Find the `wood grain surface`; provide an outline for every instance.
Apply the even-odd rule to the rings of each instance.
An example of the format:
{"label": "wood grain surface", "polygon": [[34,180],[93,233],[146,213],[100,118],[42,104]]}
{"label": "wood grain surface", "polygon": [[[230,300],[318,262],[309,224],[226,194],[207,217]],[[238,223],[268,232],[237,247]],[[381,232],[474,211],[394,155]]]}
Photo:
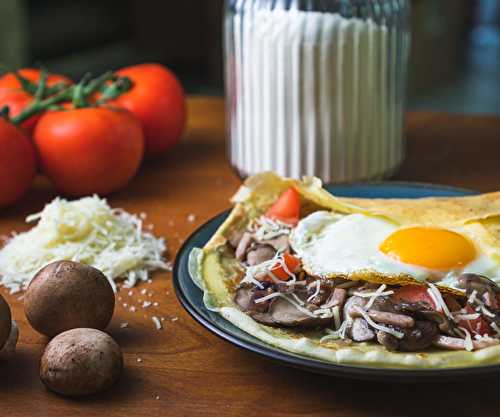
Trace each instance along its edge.
{"label": "wood grain surface", "polygon": [[[60,397],[46,390],[38,379],[38,361],[47,340],[33,331],[24,317],[21,294],[9,295],[2,289],[13,310],[13,316],[20,326],[20,339],[15,357],[9,362],[0,364],[0,417],[73,416],[259,416],[418,416],[495,416],[500,414],[500,399],[497,382],[454,383],[435,385],[405,385],[371,383],[343,380],[306,373],[273,363],[239,349],[215,337],[192,320],[177,302],[172,287],[170,273],[156,273],[151,284],[143,284],[133,290],[131,296],[123,289],[119,292],[116,313],[108,331],[122,346],[125,356],[125,371],[119,383],[109,391],[97,396],[76,400]],[[147,162],[128,189],[108,197],[111,204],[136,213],[146,212],[156,234],[166,238],[169,246],[169,259],[173,260],[181,243],[196,227],[228,207],[228,199],[240,184],[225,158],[223,100],[208,98],[191,98],[189,102],[190,120],[185,140],[176,150],[161,159]],[[500,118],[419,113],[408,115],[408,157],[395,179],[432,182],[472,188],[484,191],[500,189]],[[0,234],[26,230],[25,215],[39,210],[56,195],[47,182],[39,178],[30,196],[16,206],[0,213]],[[153,315],[165,318],[165,329],[157,332],[151,319]],[[160,303],[157,307],[142,309],[138,300],[146,299]],[[135,314],[124,307],[123,303],[137,307]],[[145,287],[151,297],[138,294]],[[129,328],[119,328],[122,322],[129,322]]]}

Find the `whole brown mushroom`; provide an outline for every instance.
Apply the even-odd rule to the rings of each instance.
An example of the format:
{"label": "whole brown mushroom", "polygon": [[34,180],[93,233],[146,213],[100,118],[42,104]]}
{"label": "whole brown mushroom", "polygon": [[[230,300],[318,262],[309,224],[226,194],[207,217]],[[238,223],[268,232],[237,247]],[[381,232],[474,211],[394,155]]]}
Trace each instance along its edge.
{"label": "whole brown mushroom", "polygon": [[64,331],[76,328],[88,328],[103,329],[107,327],[113,315],[115,303],[115,297],[112,287],[102,272],[90,266],[70,261],[58,261],[48,265],[38,272],[30,284],[24,298],[24,306],[26,317],[34,329],[48,337],[52,337]]}
{"label": "whole brown mushroom", "polygon": [[123,357],[120,347],[110,336],[103,332],[95,329],[73,329],[60,334],[50,341],[43,354],[40,363],[40,378],[47,388],[57,393],[67,396],[80,396],[94,394],[108,389],[118,380],[123,368]]}
{"label": "whole brown mushroom", "polygon": [[1,294],[0,297],[0,351],[7,341],[11,332],[12,323],[11,316],[11,312],[9,306]]}
{"label": "whole brown mushroom", "polygon": [[0,294],[0,360],[8,360],[14,353],[18,338],[18,329],[16,323],[12,320],[10,308],[4,298]]}

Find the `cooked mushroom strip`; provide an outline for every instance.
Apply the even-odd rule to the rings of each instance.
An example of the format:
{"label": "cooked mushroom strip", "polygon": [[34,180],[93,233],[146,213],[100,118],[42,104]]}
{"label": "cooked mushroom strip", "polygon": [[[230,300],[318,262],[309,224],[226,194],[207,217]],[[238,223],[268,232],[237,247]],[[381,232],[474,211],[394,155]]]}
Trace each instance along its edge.
{"label": "cooked mushroom strip", "polygon": [[308,285],[308,297],[307,302],[318,307],[319,307],[326,303],[329,298],[332,291],[332,287],[325,282],[321,280],[316,280]]}
{"label": "cooked mushroom strip", "polygon": [[249,266],[253,266],[258,265],[269,260],[273,259],[276,253],[275,249],[271,246],[266,244],[256,244],[249,249],[246,256],[246,261]]}
{"label": "cooked mushroom strip", "polygon": [[345,304],[344,309],[344,316],[352,318],[359,317],[360,315],[357,311],[358,306],[362,308],[366,305],[367,301],[367,300],[361,297],[355,296],[351,296],[353,297],[348,298]]}
{"label": "cooked mushroom strip", "polygon": [[378,311],[371,309],[368,312],[369,316],[376,322],[392,325],[398,327],[405,328],[409,328],[414,327],[415,323],[414,319],[409,316],[387,312]]}
{"label": "cooked mushroom strip", "polygon": [[453,337],[441,335],[438,335],[434,340],[432,344],[437,347],[452,350],[465,350],[465,340],[460,338]]}
{"label": "cooked mushroom strip", "polygon": [[402,329],[405,335],[399,342],[399,350],[412,352],[417,351],[421,351],[431,346],[433,342],[438,334],[438,329],[435,323],[428,321],[415,321],[415,327],[410,329]]}
{"label": "cooked mushroom strip", "polygon": [[[310,315],[301,310],[297,309],[297,307],[284,298],[277,298],[272,301],[269,309],[268,314],[272,319],[275,324],[292,327],[296,326],[305,327],[316,327],[330,324],[333,322],[333,318],[322,318],[311,313]],[[258,320],[257,316],[255,320]]]}
{"label": "cooked mushroom strip", "polygon": [[253,241],[253,238],[251,234],[247,232],[245,232],[239,242],[237,246],[235,254],[237,259],[241,261],[243,261],[247,252],[248,249]]}
{"label": "cooked mushroom strip", "polygon": [[383,331],[378,330],[377,335],[377,341],[389,350],[392,351],[396,351],[398,348],[399,344],[399,340],[395,337],[394,336]]}
{"label": "cooked mushroom strip", "polygon": [[336,306],[337,306],[341,309],[342,309],[347,298],[347,292],[345,289],[336,287],[333,291],[332,291],[330,296],[326,303],[320,307],[323,308],[332,308]]}
{"label": "cooked mushroom strip", "polygon": [[249,310],[253,301],[252,298],[254,291],[254,289],[249,286],[240,286],[236,291],[234,298],[234,302],[238,305],[241,310],[245,312]]}
{"label": "cooked mushroom strip", "polygon": [[498,306],[496,300],[496,293],[500,291],[500,289],[495,282],[484,276],[476,274],[470,273],[464,273],[458,278],[458,282],[461,287],[466,289],[467,296],[470,296],[475,290],[478,296],[484,300],[484,296],[487,292],[489,294],[487,297],[490,301],[492,303],[491,307],[496,309]]}
{"label": "cooked mushroom strip", "polygon": [[474,349],[481,349],[493,346],[500,344],[500,340],[496,339],[488,338],[490,339],[474,340],[473,343]]}
{"label": "cooked mushroom strip", "polygon": [[357,342],[362,342],[369,341],[375,338],[375,334],[373,330],[369,326],[366,320],[362,318],[355,318],[352,324],[352,327],[350,331],[352,339]]}
{"label": "cooked mushroom strip", "polygon": [[[466,341],[460,338],[445,336],[438,336],[433,343],[434,346],[446,349],[453,350],[466,350]],[[472,343],[474,350],[482,349],[500,344],[500,340],[496,339],[489,338],[487,339],[477,340],[473,340]]]}

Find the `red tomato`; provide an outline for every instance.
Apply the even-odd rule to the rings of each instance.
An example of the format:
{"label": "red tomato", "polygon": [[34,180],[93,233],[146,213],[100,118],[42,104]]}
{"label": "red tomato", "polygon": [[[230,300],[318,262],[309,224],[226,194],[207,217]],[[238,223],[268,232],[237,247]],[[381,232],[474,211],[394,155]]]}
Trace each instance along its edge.
{"label": "red tomato", "polygon": [[434,302],[432,298],[427,291],[427,287],[419,285],[406,285],[401,287],[394,290],[394,293],[391,297],[393,301],[397,303],[402,302],[416,303],[419,302],[426,302],[434,309],[438,309]]}
{"label": "red tomato", "polygon": [[145,151],[147,156],[154,156],[170,149],[180,141],[186,122],[187,114],[184,91],[180,83],[173,73],[166,68],[158,64],[143,64],[129,67],[117,71],[118,75],[130,78],[134,84],[131,90],[108,104],[125,108],[135,114],[142,123],[145,135]]}
{"label": "red tomato", "polygon": [[31,185],[36,172],[36,162],[35,153],[32,145],[19,129],[4,119],[0,117],[0,208],[12,204],[22,197]]}
{"label": "red tomato", "polygon": [[[8,73],[0,78],[0,88],[15,89],[21,89],[22,87],[16,77],[12,73]],[[41,71],[38,69],[28,68],[18,70],[19,74],[26,78],[30,81],[34,83],[38,83],[40,79]],[[73,84],[72,80],[62,75],[56,74],[49,74],[47,78],[47,86],[53,86],[59,83],[65,83],[69,85]]]}
{"label": "red tomato", "polygon": [[[297,271],[300,265],[300,260],[292,255],[285,252],[284,257],[284,262],[288,270],[293,273]],[[277,278],[283,281],[287,281],[290,277],[281,264],[277,263],[271,270],[272,274]]]}
{"label": "red tomato", "polygon": [[[21,90],[17,89],[6,89],[0,88],[0,108],[3,108],[4,106],[8,106],[10,110],[9,116],[14,117],[18,115],[33,101],[33,97],[27,93]],[[31,137],[35,126],[40,116],[36,115],[22,123],[21,128]]]}
{"label": "red tomato", "polygon": [[[459,326],[463,327],[468,330],[474,334],[485,335],[485,334],[490,336],[494,335],[494,333],[488,322],[481,316],[476,319],[470,320],[462,320],[459,324]],[[476,312],[471,305],[467,305],[466,308],[467,314],[475,314]]]}
{"label": "red tomato", "polygon": [[73,110],[49,112],[42,116],[35,130],[34,140],[45,173],[61,192],[74,196],[80,196],[92,194],[107,194],[125,186],[136,173],[142,160],[144,147],[144,136],[139,120],[126,110],[106,108],[85,108]]}
{"label": "red tomato", "polygon": [[265,216],[272,219],[278,220],[287,224],[294,225],[298,223],[300,215],[300,196],[295,188],[291,187],[283,193],[270,209],[267,211]]}

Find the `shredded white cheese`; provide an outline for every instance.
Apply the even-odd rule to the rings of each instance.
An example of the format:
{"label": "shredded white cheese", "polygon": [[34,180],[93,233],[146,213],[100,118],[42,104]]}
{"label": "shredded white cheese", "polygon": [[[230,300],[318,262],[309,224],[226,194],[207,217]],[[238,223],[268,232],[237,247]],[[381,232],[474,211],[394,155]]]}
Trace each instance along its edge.
{"label": "shredded white cheese", "polygon": [[317,280],[310,284],[311,285],[311,289],[314,285],[316,288],[314,292],[314,293],[307,298],[307,302],[309,302],[319,295],[321,288],[321,284],[320,280]]}
{"label": "shredded white cheese", "polygon": [[398,331],[388,327],[379,324],[373,321],[366,311],[362,308],[358,306],[355,306],[356,311],[359,312],[368,323],[371,326],[376,329],[390,334],[394,336],[399,339],[401,339],[404,337],[404,333]]}
{"label": "shredded white cheese", "polygon": [[468,299],[468,303],[470,304],[474,304],[475,300],[476,302],[477,290],[473,290],[470,295]]}
{"label": "shredded white cheese", "polygon": [[428,293],[433,300],[436,306],[438,311],[443,311],[446,316],[451,320],[455,320],[453,316],[449,310],[438,288],[433,284],[429,282],[428,284],[429,286],[427,290]]}
{"label": "shredded white cheese", "polygon": [[367,293],[365,292],[354,292],[354,296],[355,295],[359,297],[370,298],[370,299],[365,306],[365,310],[366,310],[370,309],[373,304],[378,297],[391,295],[395,292],[391,290],[384,292],[387,286],[383,284],[374,292]]}
{"label": "shredded white cheese", "polygon": [[464,345],[466,350],[469,351],[473,351],[474,349],[473,341],[470,333],[467,329],[463,327],[459,327],[459,329],[463,331],[465,335]]}
{"label": "shredded white cheese", "polygon": [[141,219],[120,209],[112,209],[104,199],[94,196],[72,201],[57,198],[45,207],[42,212],[29,216],[27,222],[39,221],[29,232],[14,235],[0,252],[0,283],[14,292],[27,288],[34,275],[44,266],[57,260],[70,260],[94,266],[106,275],[112,287],[116,290],[115,279],[125,279],[125,286],[132,287],[138,281],[148,281],[150,271],[167,268],[163,255],[167,249],[164,240],[155,238],[152,234],[143,231]]}
{"label": "shredded white cheese", "polygon": [[163,326],[159,318],[155,316],[154,316],[151,318],[155,326],[156,330],[162,330],[163,328]]}
{"label": "shredded white cheese", "polygon": [[291,231],[291,226],[285,223],[272,219],[263,216],[255,223],[254,231],[256,239],[260,241],[273,239],[282,235],[289,235]]}

